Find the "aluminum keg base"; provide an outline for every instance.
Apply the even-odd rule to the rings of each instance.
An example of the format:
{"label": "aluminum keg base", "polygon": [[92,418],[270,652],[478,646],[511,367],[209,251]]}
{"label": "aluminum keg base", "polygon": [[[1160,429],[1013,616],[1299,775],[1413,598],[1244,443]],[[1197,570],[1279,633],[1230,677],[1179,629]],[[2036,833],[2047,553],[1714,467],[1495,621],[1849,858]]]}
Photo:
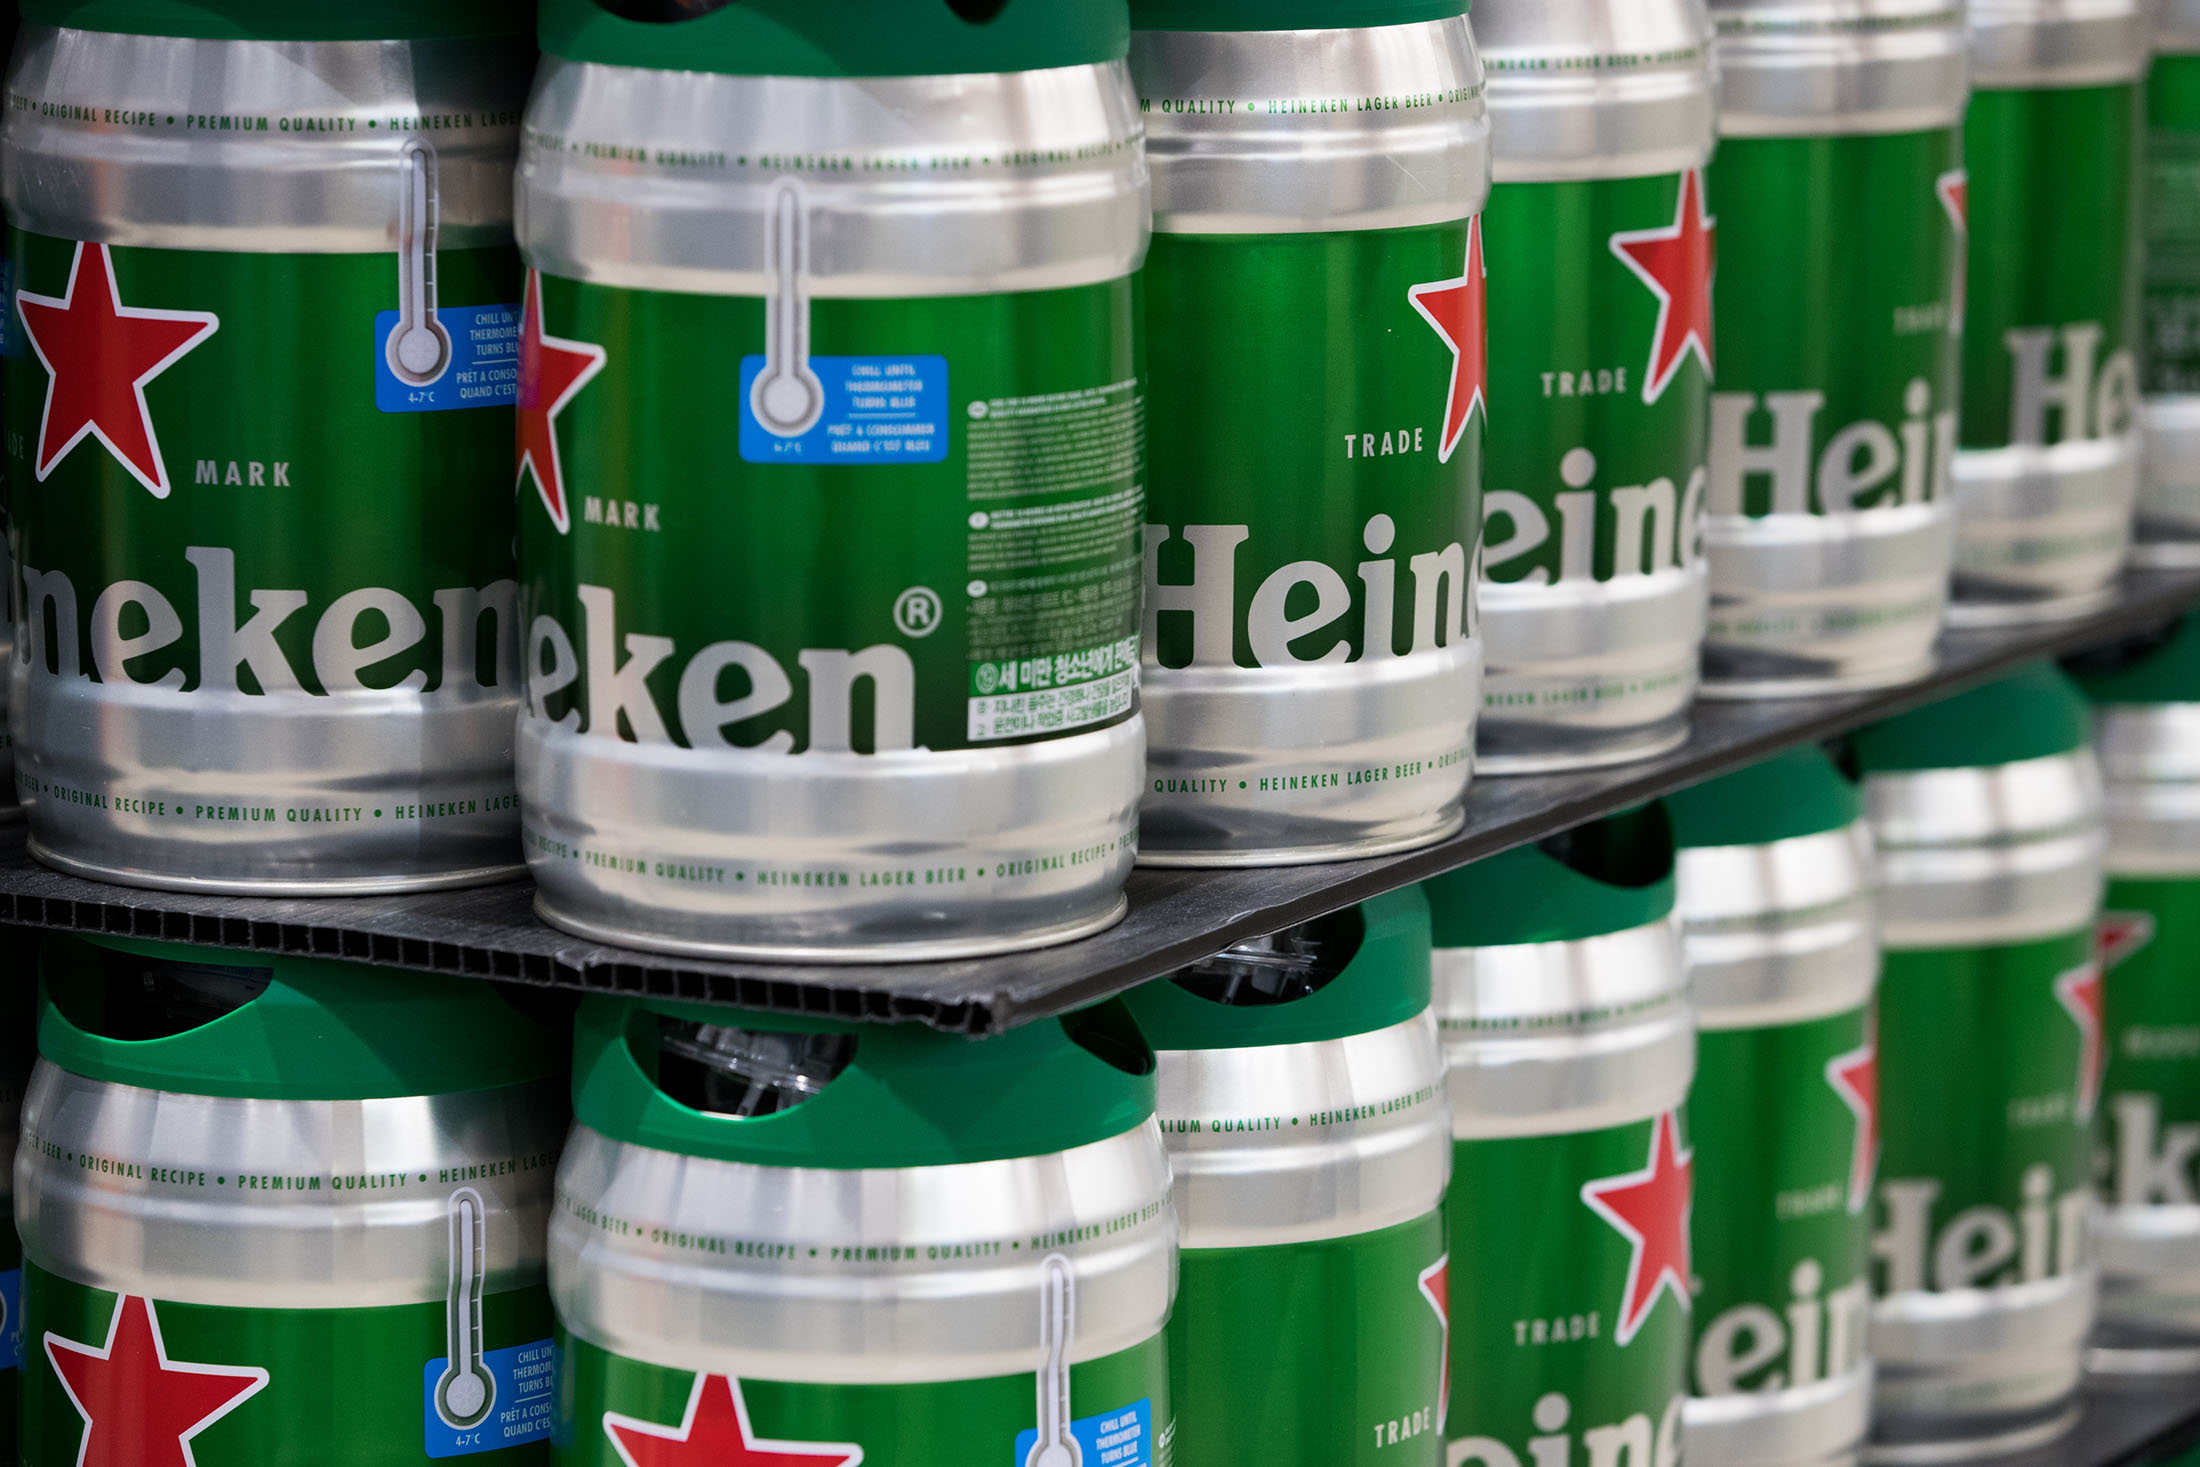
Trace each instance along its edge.
{"label": "aluminum keg base", "polygon": [[1307,846],[1281,847],[1247,850],[1151,850],[1141,845],[1136,860],[1139,866],[1158,868],[1256,868],[1304,865],[1395,854],[1415,850],[1447,839],[1465,827],[1464,811],[1455,807],[1445,818],[1403,834]]}
{"label": "aluminum keg base", "polygon": [[1000,955],[1057,945],[1097,933],[1118,923],[1128,910],[1128,900],[1119,894],[1110,906],[1095,915],[1066,922],[1007,933],[922,940],[835,945],[824,939],[803,943],[716,941],[677,938],[575,918],[559,913],[539,890],[533,908],[544,922],[574,935],[607,944],[679,956],[768,962],[874,964],[949,960]]}
{"label": "aluminum keg base", "polygon": [[1597,769],[1657,757],[1681,747],[1688,740],[1689,730],[1685,717],[1675,727],[1658,729],[1632,742],[1567,751],[1525,751],[1505,753],[1476,753],[1474,774],[1494,776],[1525,775]]}
{"label": "aluminum keg base", "polygon": [[2071,1431],[2080,1419],[2081,1409],[2074,1405],[2047,1420],[1993,1434],[1950,1440],[1873,1443],[1866,1448],[1865,1461],[1875,1467],[1933,1467],[1937,1464],[1963,1462],[2026,1451],[2052,1443]]}
{"label": "aluminum keg base", "polygon": [[2086,1370],[2094,1375],[2124,1378],[2155,1378],[2189,1376],[2200,1376],[2200,1345],[2184,1346],[2111,1346],[2095,1345],[2086,1352],[2085,1361]]}
{"label": "aluminum keg base", "polygon": [[406,876],[335,877],[317,880],[228,878],[162,874],[83,861],[50,850],[34,836],[26,841],[28,852],[41,863],[64,873],[131,887],[217,895],[326,897],[404,894],[498,884],[523,878],[528,873],[524,862]]}
{"label": "aluminum keg base", "polygon": [[1929,652],[1914,661],[1886,669],[1843,675],[1749,678],[1714,680],[1709,673],[1699,685],[1698,697],[1705,700],[1728,701],[1760,701],[1816,697],[1874,690],[1904,685],[1922,679],[1932,672],[1936,663]]}
{"label": "aluminum keg base", "polygon": [[2129,553],[2128,563],[2136,569],[2187,569],[2200,567],[2200,539],[2136,540]]}
{"label": "aluminum keg base", "polygon": [[1947,626],[1957,629],[2010,627],[2075,619],[2112,603],[2116,593],[2114,585],[2072,596],[2020,601],[1950,601],[1947,614]]}

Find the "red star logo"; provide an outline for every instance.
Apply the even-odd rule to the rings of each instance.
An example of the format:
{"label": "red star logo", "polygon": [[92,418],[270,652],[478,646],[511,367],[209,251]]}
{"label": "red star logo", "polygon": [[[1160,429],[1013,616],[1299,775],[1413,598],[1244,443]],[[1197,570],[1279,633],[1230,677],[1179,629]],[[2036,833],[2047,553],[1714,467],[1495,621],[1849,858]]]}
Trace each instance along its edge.
{"label": "red star logo", "polygon": [[1967,172],[1959,169],[1940,175],[1936,181],[1936,193],[1949,218],[1958,240],[1954,281],[1952,287],[1951,334],[1962,334],[1967,290],[1968,191]]}
{"label": "red star logo", "polygon": [[1706,213],[1701,169],[1692,169],[1683,174],[1675,219],[1670,227],[1614,233],[1609,240],[1610,249],[1659,299],[1659,314],[1642,395],[1645,403],[1656,403],[1689,353],[1695,353],[1708,377],[1713,373],[1712,280],[1715,267],[1716,221]]}
{"label": "red star logo", "polygon": [[66,1394],[86,1423],[75,1467],[195,1467],[190,1440],[263,1388],[270,1378],[266,1369],[176,1362],[168,1357],[151,1300],[128,1295],[118,1297],[104,1345],[96,1348],[46,1333],[43,1346]]}
{"label": "red star logo", "polygon": [[1878,1089],[1875,1019],[1869,1023],[1861,1047],[1833,1056],[1824,1066],[1825,1079],[1844,1104],[1851,1110],[1856,1123],[1846,1207],[1853,1214],[1860,1214],[1867,1203],[1879,1156]]}
{"label": "red star logo", "polygon": [[1441,1336],[1441,1368],[1437,1406],[1439,1431],[1444,1428],[1448,1414],[1450,1377],[1448,1284],[1448,1253],[1418,1275],[1419,1292],[1433,1309],[1439,1321]]}
{"label": "red star logo", "polygon": [[2112,970],[2150,942],[2155,933],[2155,921],[2152,913],[2141,911],[2107,911],[2097,920],[2095,956],[2104,970]]}
{"label": "red star logo", "polygon": [[1682,1309],[1689,1309],[1692,1151],[1680,1152],[1675,1115],[1670,1111],[1656,1117],[1646,1169],[1584,1184],[1581,1199],[1629,1240],[1632,1251],[1615,1340],[1627,1346],[1651,1313],[1662,1290],[1669,1288]]}
{"label": "red star logo", "polygon": [[1470,219],[1466,265],[1461,277],[1409,287],[1409,302],[1443,340],[1454,356],[1439,444],[1439,462],[1447,462],[1462,439],[1476,406],[1482,407],[1486,416],[1486,385],[1488,377],[1488,348],[1486,318],[1486,266],[1483,253],[1480,216]]}
{"label": "red star logo", "polygon": [[640,1421],[610,1412],[604,1414],[603,1425],[624,1467],[859,1467],[864,1450],[858,1445],[785,1442],[759,1439],[753,1434],[740,1384],[729,1376],[697,1375],[681,1421],[676,1427]]}
{"label": "red star logo", "polygon": [[2077,1086],[2077,1106],[2079,1120],[2090,1119],[2097,1105],[2104,1076],[2103,1016],[2103,976],[2099,963],[2091,963],[2063,974],[2054,981],[2054,994],[2078,1027],[2080,1046]]}
{"label": "red star logo", "polygon": [[521,326],[517,424],[518,462],[515,489],[531,472],[545,508],[561,534],[569,532],[570,520],[556,430],[556,416],[606,364],[605,347],[551,336],[542,330],[541,274],[536,270],[529,270]]}
{"label": "red star logo", "polygon": [[17,299],[27,338],[49,377],[41,418],[35,472],[41,482],[80,441],[93,436],[156,498],[167,498],[171,487],[145,395],[145,385],[216,331],[220,322],[214,313],[124,307],[108,245],[77,243],[64,295],[59,299],[19,290]]}

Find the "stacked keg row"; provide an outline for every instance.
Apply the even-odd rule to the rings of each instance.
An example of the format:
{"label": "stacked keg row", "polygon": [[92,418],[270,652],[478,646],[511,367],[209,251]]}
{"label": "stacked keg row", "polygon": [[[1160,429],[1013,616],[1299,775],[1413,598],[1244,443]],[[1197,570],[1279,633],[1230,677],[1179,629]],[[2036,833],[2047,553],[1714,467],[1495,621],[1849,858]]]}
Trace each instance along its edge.
{"label": "stacked keg row", "polygon": [[[19,1364],[23,1467],[103,1462],[373,1467],[458,1456],[627,1467],[696,1462],[1338,1467],[1672,1467],[1944,1462],[2013,1453],[2067,1433],[2084,1369],[2154,1376],[2200,1373],[2200,1014],[2185,947],[2200,930],[2200,619],[2075,665],[2096,706],[2045,665],[1862,731],[1835,752],[1803,750],[1223,953],[1104,1005],[976,1042],[922,1030],[594,996],[570,1011],[477,983],[110,938],[49,937],[39,965],[43,1006],[12,1173],[22,1267],[0,1273],[0,1369]],[[571,1029],[571,1126],[557,1083]]]}
{"label": "stacked keg row", "polygon": [[[286,6],[248,0],[30,0],[9,83],[11,756],[35,854],[71,872],[135,884],[257,894],[400,891],[533,874],[546,918],[582,935],[682,953],[848,960],[958,956],[1062,941],[1114,921],[1132,863],[1256,866],[1403,850],[1456,832],[1469,773],[1568,769],[1650,756],[1681,741],[1696,696],[1783,698],[1922,678],[1942,622],[2074,616],[2108,599],[2120,565],[2198,560],[2200,249],[2191,159],[2200,14],[2167,7],[2153,93],[2141,1],[1975,0],[1532,0],[1426,0],[914,0],[884,28],[855,0],[543,0],[495,0]],[[2152,128],[2152,246],[2137,232]]]}

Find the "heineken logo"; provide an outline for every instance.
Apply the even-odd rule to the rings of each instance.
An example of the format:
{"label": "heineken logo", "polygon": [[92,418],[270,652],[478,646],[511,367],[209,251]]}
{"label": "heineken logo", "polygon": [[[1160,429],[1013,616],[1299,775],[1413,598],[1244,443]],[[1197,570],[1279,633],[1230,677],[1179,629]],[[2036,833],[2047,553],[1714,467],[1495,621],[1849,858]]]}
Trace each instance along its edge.
{"label": "heineken logo", "polygon": [[1708,377],[1713,375],[1712,322],[1712,282],[1715,266],[1716,220],[1706,212],[1701,169],[1690,169],[1681,176],[1674,220],[1669,226],[1613,233],[1608,247],[1658,298],[1659,308],[1641,395],[1645,404],[1656,404],[1688,355],[1695,355]]}
{"label": "heineken logo", "polygon": [[1862,1214],[1867,1203],[1879,1156],[1878,1087],[1875,1019],[1859,1048],[1831,1057],[1823,1069],[1828,1084],[1853,1114],[1856,1126],[1849,1172],[1846,1207],[1851,1214]]}
{"label": "heineken logo", "polygon": [[1590,1426],[1576,1433],[1569,1431],[1574,1406],[1569,1396],[1552,1390],[1538,1397],[1529,1412],[1534,1431],[1517,1450],[1500,1439],[1483,1435],[1468,1436],[1446,1444],[1445,1467],[1565,1467],[1577,1461],[1577,1446],[1586,1452],[1587,1467],[1680,1467],[1682,1459],[1681,1441],[1685,1398],[1677,1394],[1668,1400],[1655,1424],[1647,1412],[1635,1412],[1615,1422]]}
{"label": "heineken logo", "polygon": [[1818,1260],[1804,1257],[1789,1273],[1789,1299],[1781,1309],[1757,1301],[1734,1305],[1718,1314],[1703,1330],[1694,1357],[1697,1394],[1706,1396],[1798,1387],[1853,1371],[1862,1363],[1868,1335],[1870,1297],[1869,1280],[1861,1276],[1823,1295],[1824,1269]]}
{"label": "heineken logo", "polygon": [[2114,1181],[2111,1191],[2116,1203],[2123,1206],[2190,1205],[2200,1201],[2200,1192],[2194,1188],[2194,1161],[2200,1157],[2200,1124],[2190,1122],[2161,1125],[2161,1098],[2148,1092],[2116,1095],[2112,1101]]}
{"label": "heineken logo", "polygon": [[1437,1403],[1437,1429],[1445,1429],[1450,1394],[1450,1328],[1448,1298],[1448,1253],[1418,1274],[1419,1292],[1437,1315],[1441,1333],[1441,1372]]}
{"label": "heineken logo", "polygon": [[2035,445],[2081,441],[2121,435],[2129,429],[2137,412],[2138,384],[2136,358],[2131,349],[2119,349],[2100,361],[2105,332],[2102,323],[2089,321],[2059,326],[2012,328],[2002,336],[2012,364],[2009,438],[2012,443]]}
{"label": "heineken logo", "polygon": [[99,1346],[68,1340],[49,1330],[44,1339],[45,1352],[68,1398],[85,1422],[75,1467],[196,1467],[191,1440],[265,1387],[270,1374],[263,1368],[180,1362],[169,1358],[152,1300],[125,1294],[117,1298],[104,1341]]}
{"label": "heineken logo", "polygon": [[1488,363],[1486,272],[1479,215],[1469,221],[1466,263],[1462,274],[1449,280],[1415,285],[1408,290],[1408,301],[1444,341],[1452,357],[1438,461],[1447,463],[1459,444],[1477,406],[1486,411]]}
{"label": "heineken logo", "polygon": [[1962,1205],[1936,1227],[1935,1214],[1945,1187],[1935,1178],[1890,1178],[1879,1185],[1884,1224],[1871,1241],[1873,1256],[1884,1269],[1879,1294],[1992,1287],[2068,1274],[2078,1268],[2085,1254],[2087,1221],[2095,1200],[2090,1185],[2081,1184],[2057,1196],[2054,1169],[2043,1162],[2027,1167],[2020,1181],[2021,1202],[2016,1212],[1990,1201]]}
{"label": "heineken logo", "polygon": [[77,243],[64,295],[57,298],[20,290],[16,298],[26,335],[48,377],[35,458],[35,475],[41,481],[87,437],[95,439],[156,498],[167,498],[172,487],[144,387],[219,329],[215,313],[124,306],[108,245]]}
{"label": "heineken logo", "polygon": [[[608,356],[603,346],[551,336],[544,331],[540,270],[529,269],[523,306],[520,342],[520,377],[517,395],[517,435],[518,455],[515,488],[532,476],[545,509],[561,535],[570,532],[570,512],[556,430],[556,417],[604,367]],[[633,507],[628,505],[630,526]]]}
{"label": "heineken logo", "polygon": [[2104,911],[2096,922],[2095,958],[2104,971],[2115,969],[2153,939],[2156,925],[2153,913],[2144,911]]}
{"label": "heineken logo", "polygon": [[[1413,654],[1460,644],[1471,631],[1473,603],[1468,551],[1460,542],[1398,555],[1398,524],[1390,514],[1378,513],[1365,520],[1358,540],[1369,558],[1346,563],[1354,575],[1321,560],[1294,560],[1264,575],[1240,611],[1238,558],[1254,531],[1251,525],[1186,525],[1181,532],[1190,549],[1191,579],[1165,582],[1161,574],[1162,548],[1175,537],[1170,525],[1144,526],[1144,647],[1164,649],[1163,666],[1187,665],[1168,652],[1162,632],[1188,632],[1189,665],[1237,665],[1240,628],[1255,667],[1368,661],[1398,656],[1397,634],[1408,630]],[[1343,635],[1317,636],[1347,619],[1359,610],[1359,646]],[[1161,620],[1186,617],[1189,627]],[[1410,577],[1410,594],[1400,582]]]}
{"label": "heineken logo", "polygon": [[2089,1121],[2098,1105],[2105,1067],[2103,1009],[2103,974],[2097,962],[2064,973],[2054,980],[2054,995],[2078,1028],[2079,1052],[2076,1086],[2078,1120]]}
{"label": "heineken logo", "polygon": [[[1724,515],[1751,513],[1840,515],[1866,509],[1925,503],[1944,497],[1958,443],[1958,410],[1952,405],[1935,405],[1930,381],[1917,376],[1904,387],[1902,420],[1891,425],[1868,417],[1834,430],[1814,458],[1818,419],[1827,397],[1819,390],[1714,393],[1711,420],[1709,502],[1712,513]],[[1759,476],[1769,481],[1769,493],[1759,506],[1746,502],[1746,485]],[[1761,414],[1770,418],[1770,437],[1757,440],[1755,421]]]}
{"label": "heineken logo", "polygon": [[865,1457],[861,1445],[782,1441],[761,1438],[754,1432],[739,1381],[729,1376],[697,1374],[679,1423],[659,1424],[605,1411],[602,1425],[623,1467],[858,1467]]}
{"label": "heineken logo", "polygon": [[[701,749],[749,748],[775,754],[852,751],[867,742],[872,752],[912,748],[915,735],[916,663],[904,648],[884,642],[856,650],[807,648],[795,656],[802,687],[774,653],[742,639],[710,642],[683,656],[676,639],[620,626],[616,592],[611,587],[583,584],[576,589],[582,615],[580,645],[553,615],[536,615],[526,629],[526,696],[534,716],[600,738],[647,743],[674,742],[657,681],[660,667],[677,667],[670,704],[683,746]],[[729,730],[769,714],[808,727],[800,745],[792,728],[781,725],[738,742]],[[868,718],[864,720],[857,685],[869,684]],[[741,690],[727,697],[728,674],[738,674]]]}
{"label": "heineken logo", "polygon": [[1629,1344],[1652,1312],[1662,1292],[1669,1291],[1682,1310],[1690,1308],[1690,1213],[1693,1152],[1680,1150],[1676,1114],[1667,1111],[1657,1117],[1652,1130],[1648,1160],[1643,1170],[1585,1183],[1580,1190],[1581,1200],[1622,1234],[1632,1251],[1614,1337],[1621,1347]]}

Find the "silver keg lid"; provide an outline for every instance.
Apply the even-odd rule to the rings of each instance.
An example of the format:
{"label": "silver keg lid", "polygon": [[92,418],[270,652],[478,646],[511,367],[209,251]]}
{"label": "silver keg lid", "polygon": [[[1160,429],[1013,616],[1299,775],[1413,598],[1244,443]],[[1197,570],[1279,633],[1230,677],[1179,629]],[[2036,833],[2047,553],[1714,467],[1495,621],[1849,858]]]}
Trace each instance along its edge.
{"label": "silver keg lid", "polygon": [[2070,88],[2137,81],[2143,76],[2152,53],[2149,0],[1968,0],[1973,82],[1977,89]]}
{"label": "silver keg lid", "polygon": [[1644,176],[1677,172],[1706,163],[1716,136],[1709,19],[1701,0],[1476,0],[1470,18],[1488,75],[1497,182]]}
{"label": "silver keg lid", "polygon": [[1962,0],[1711,0],[1720,83],[1720,124],[1722,136],[1812,136],[1916,131],[1960,125],[1968,92],[1968,49]]}

